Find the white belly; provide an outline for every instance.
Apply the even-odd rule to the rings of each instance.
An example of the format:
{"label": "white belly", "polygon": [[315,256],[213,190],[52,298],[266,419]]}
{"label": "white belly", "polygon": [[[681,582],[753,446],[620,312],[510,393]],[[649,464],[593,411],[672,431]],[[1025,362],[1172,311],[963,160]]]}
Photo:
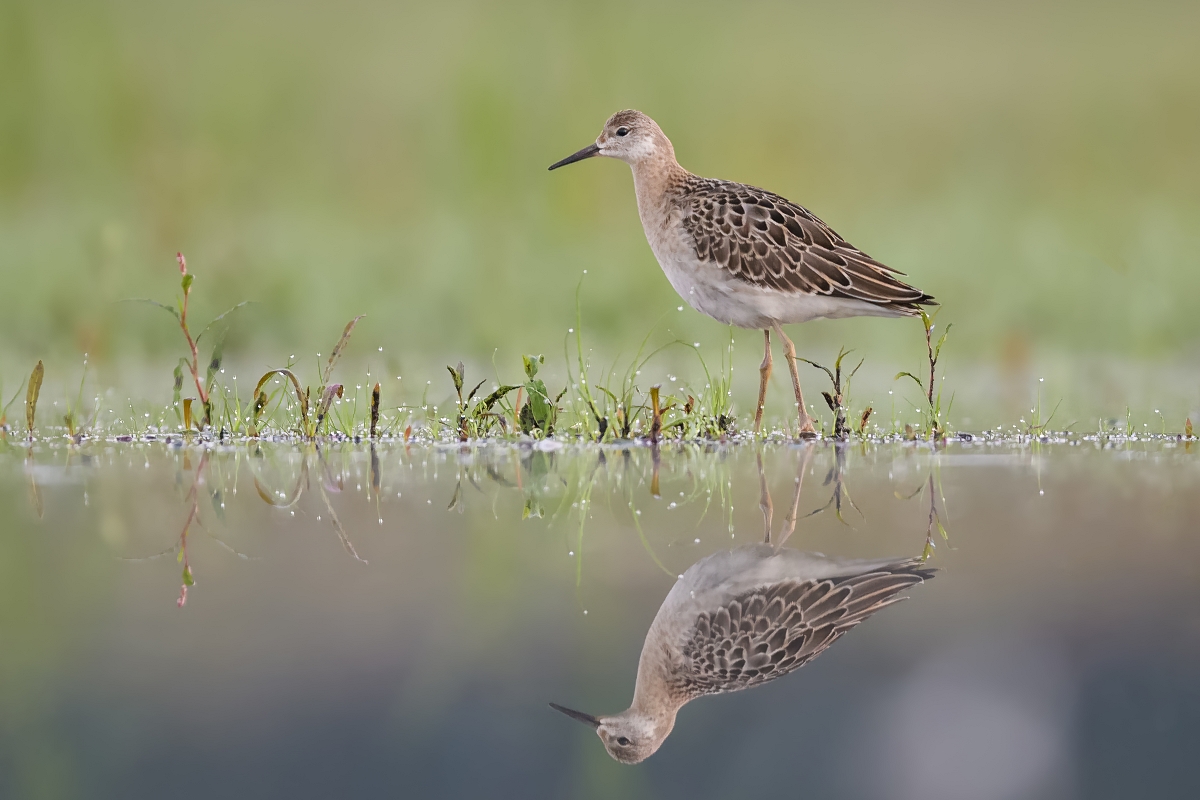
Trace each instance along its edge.
{"label": "white belly", "polygon": [[819,318],[831,319],[858,316],[902,316],[903,312],[864,301],[792,292],[781,292],[765,287],[751,285],[732,277],[718,265],[702,263],[690,252],[680,252],[681,248],[669,248],[675,252],[654,253],[670,283],[681,297],[694,309],[724,323],[743,328],[766,329],[776,323],[783,324],[800,323]]}

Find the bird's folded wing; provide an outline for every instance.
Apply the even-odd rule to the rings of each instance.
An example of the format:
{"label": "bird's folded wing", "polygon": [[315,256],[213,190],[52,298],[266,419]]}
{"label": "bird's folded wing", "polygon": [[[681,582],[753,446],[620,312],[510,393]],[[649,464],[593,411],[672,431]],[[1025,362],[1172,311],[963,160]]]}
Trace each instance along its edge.
{"label": "bird's folded wing", "polygon": [[682,663],[677,674],[680,690],[691,697],[746,689],[790,672],[813,659],[846,632],[882,608],[903,599],[897,593],[932,576],[934,571],[915,558],[862,574],[814,581],[785,581],[750,591],[698,616],[682,649]]}
{"label": "bird's folded wing", "polygon": [[682,222],[693,243],[698,259],[726,270],[734,279],[781,291],[859,300],[913,311],[920,305],[933,303],[932,297],[894,277],[902,274],[859,251],[806,209],[770,192],[736,183],[696,178],[683,195]]}

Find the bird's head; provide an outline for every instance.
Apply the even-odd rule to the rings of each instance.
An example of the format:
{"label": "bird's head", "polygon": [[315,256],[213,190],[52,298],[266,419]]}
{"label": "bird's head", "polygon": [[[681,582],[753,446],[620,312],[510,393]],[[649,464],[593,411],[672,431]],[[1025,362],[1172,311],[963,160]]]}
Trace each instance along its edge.
{"label": "bird's head", "polygon": [[624,110],[611,115],[594,143],[551,165],[550,170],[595,156],[602,156],[620,159],[633,166],[649,161],[665,158],[674,159],[673,145],[652,118],[636,110]]}
{"label": "bird's head", "polygon": [[654,754],[673,728],[675,717],[673,713],[660,719],[631,709],[617,715],[597,717],[550,703],[554,709],[595,729],[610,756],[621,763],[636,764]]}

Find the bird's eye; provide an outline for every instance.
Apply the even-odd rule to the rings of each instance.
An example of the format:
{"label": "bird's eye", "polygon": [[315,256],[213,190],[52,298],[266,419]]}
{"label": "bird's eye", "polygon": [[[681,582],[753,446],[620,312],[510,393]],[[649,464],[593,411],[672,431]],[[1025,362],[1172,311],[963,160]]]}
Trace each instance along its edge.
{"label": "bird's eye", "polygon": [[630,744],[630,740],[626,737],[622,736],[617,739],[617,743],[622,746],[627,746]]}
{"label": "bird's eye", "polygon": [[621,127],[616,130],[616,135],[623,137],[627,135],[630,130],[626,127]]}

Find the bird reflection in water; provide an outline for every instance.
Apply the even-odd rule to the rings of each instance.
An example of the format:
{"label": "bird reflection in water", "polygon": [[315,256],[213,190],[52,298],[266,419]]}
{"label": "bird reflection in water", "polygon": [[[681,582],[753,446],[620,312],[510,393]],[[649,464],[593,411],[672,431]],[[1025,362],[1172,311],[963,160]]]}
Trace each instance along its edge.
{"label": "bird reflection in water", "polygon": [[854,627],[884,607],[904,599],[899,592],[934,576],[921,558],[841,559],[782,547],[794,529],[802,481],[813,448],[807,446],[796,483],[793,501],[779,543],[771,544],[771,505],[764,478],[762,506],[766,528],[766,542],[711,554],[690,567],[673,586],[651,624],[640,655],[633,700],[628,709],[616,715],[595,716],[552,703],[551,707],[595,729],[609,754],[619,762],[635,765],[655,753],[673,729],[679,708],[695,698],[750,688],[771,681],[806,664]]}

